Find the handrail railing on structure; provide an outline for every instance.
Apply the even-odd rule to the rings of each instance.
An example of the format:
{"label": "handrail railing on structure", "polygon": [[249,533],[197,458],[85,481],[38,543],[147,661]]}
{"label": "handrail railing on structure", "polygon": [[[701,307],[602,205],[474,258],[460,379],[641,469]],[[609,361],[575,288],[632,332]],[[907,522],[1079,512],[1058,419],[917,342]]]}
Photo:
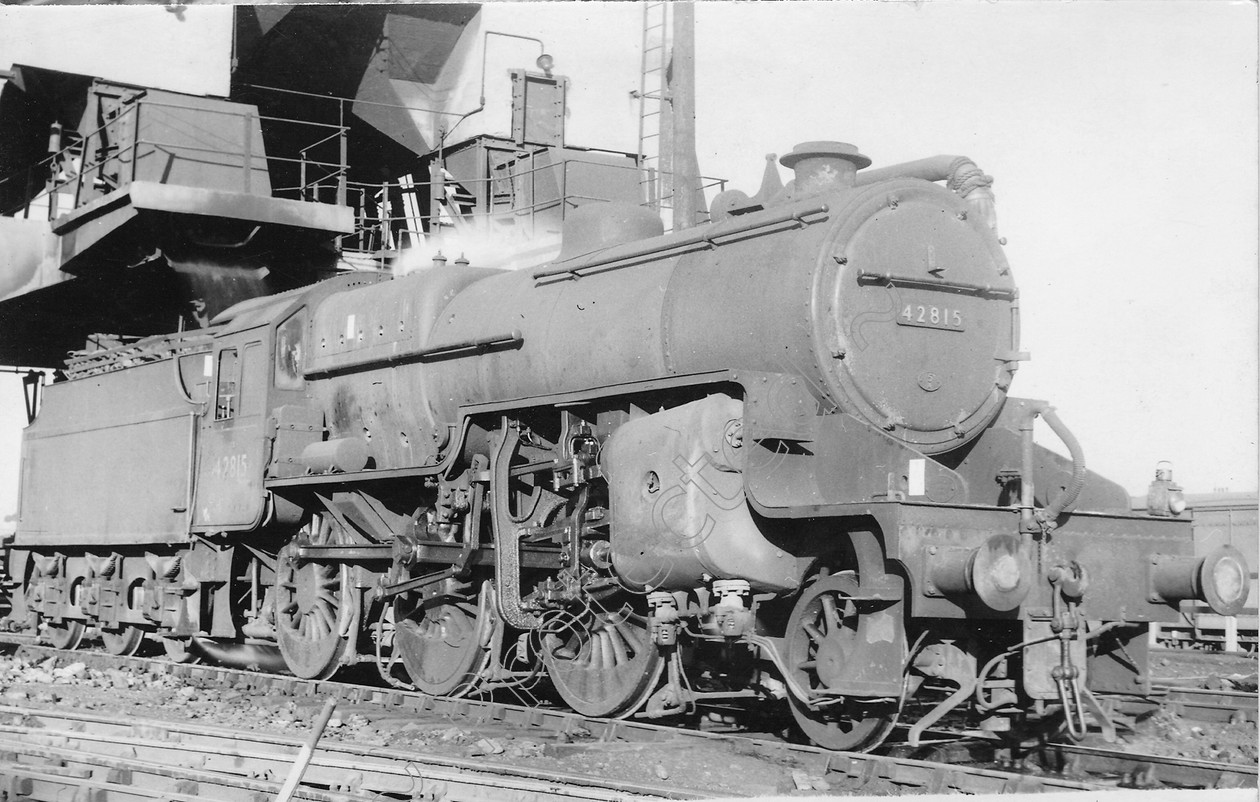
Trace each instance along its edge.
{"label": "handrail railing on structure", "polygon": [[[539,213],[559,207],[559,214],[547,217],[547,225],[562,224],[570,211],[582,204],[615,200],[607,195],[585,194],[570,189],[570,170],[581,166],[638,172],[637,164],[629,160],[623,165],[579,157],[541,164],[534,163],[506,174],[473,179],[405,182],[349,183],[349,195],[356,199],[356,234],[342,239],[342,250],[372,257],[383,266],[389,257],[405,247],[404,236],[414,242],[448,228],[470,228],[485,231],[498,223],[519,230],[519,223],[524,218],[524,237],[538,237]],[[431,193],[436,188],[444,192],[453,184],[470,200],[487,199],[484,208],[462,208],[448,195],[435,202]],[[505,184],[514,187],[523,182],[529,186],[515,191],[510,206],[497,209],[490,200],[495,184]],[[396,199],[407,193],[429,193],[430,209],[411,214]],[[555,193],[539,198],[538,174],[560,167]],[[707,195],[725,190],[726,180],[703,176],[701,188]],[[658,209],[668,230],[669,203],[638,202],[641,206]],[[405,209],[401,214],[391,212],[396,205]],[[627,184],[637,191],[637,182]]]}
{"label": "handrail railing on structure", "polygon": [[[225,109],[210,109],[140,98],[118,116],[17,174],[0,179],[0,185],[23,176],[27,189],[20,216],[28,219],[33,208],[45,206],[48,220],[80,207],[136,178],[140,159],[152,153],[183,158],[190,163],[217,164],[230,167],[239,164],[241,172],[240,188],[247,193],[252,192],[255,161],[296,164],[300,184],[295,187],[272,187],[270,195],[344,205],[348,171],[345,159],[311,158],[310,154],[318,147],[335,141],[338,145],[338,157],[345,152],[346,126],[262,115],[257,113]],[[202,146],[183,141],[166,140],[141,134],[140,116],[143,108],[164,108],[194,110],[201,114],[213,114],[240,118],[242,127],[241,141],[224,147]],[[272,154],[254,144],[253,127],[256,120],[259,127],[265,123],[301,126],[314,129],[330,129],[330,133],[302,147],[297,158]],[[118,127],[129,116],[136,135],[126,147],[117,149],[102,136],[108,129]],[[42,191],[32,192],[35,174],[45,169],[57,170],[60,165],[64,176],[53,175]],[[323,199],[321,190],[335,180],[335,196],[331,201]],[[96,187],[96,182],[106,183],[107,175],[116,177],[116,186]],[[67,211],[56,198],[67,197],[72,201]],[[221,158],[197,160],[195,154],[213,154]],[[321,172],[312,181],[307,174],[313,169]],[[85,198],[84,183],[93,181]],[[105,170],[109,165],[117,165],[117,170]]]}
{"label": "handrail railing on structure", "polygon": [[[294,186],[270,186],[271,197],[350,206],[356,212],[355,234],[341,237],[342,250],[376,258],[382,264],[402,247],[404,236],[413,244],[450,226],[485,227],[510,220],[517,226],[524,218],[528,236],[536,236],[540,214],[559,207],[559,215],[547,215],[548,225],[561,224],[571,209],[583,204],[613,200],[610,196],[570,191],[570,172],[578,166],[639,172],[638,160],[628,154],[625,164],[574,157],[538,162],[542,151],[536,151],[504,173],[473,179],[459,178],[417,181],[413,175],[404,180],[375,183],[350,182],[347,159],[348,125],[336,124],[262,115],[255,110],[217,109],[140,97],[116,117],[22,171],[0,180],[0,185],[23,176],[27,189],[20,216],[27,218],[41,205],[49,222],[139,178],[140,159],[156,154],[194,164],[210,164],[240,168],[240,189],[248,193],[255,189],[254,171],[261,165],[271,177],[274,165],[291,164],[299,182]],[[140,124],[143,110],[172,109],[241,118],[241,137],[222,146],[148,135]],[[269,153],[254,139],[254,126],[297,126],[311,130],[312,140],[296,148],[297,157]],[[429,196],[428,208],[399,214],[393,212],[394,201],[406,193]],[[131,115],[132,142],[121,148],[108,140],[107,129],[119,127]],[[669,197],[639,203],[660,210],[668,228]],[[35,174],[47,168],[52,174],[41,191],[32,193]],[[446,190],[453,185],[471,201],[482,199],[481,209],[474,203],[459,204]],[[702,191],[724,190],[724,179],[701,178]],[[494,203],[495,187],[510,187],[510,202],[502,206]],[[560,168],[555,184],[540,186],[540,174]],[[638,187],[638,175],[626,185]],[[204,126],[198,133],[211,137]],[[335,147],[336,153],[319,153]]]}

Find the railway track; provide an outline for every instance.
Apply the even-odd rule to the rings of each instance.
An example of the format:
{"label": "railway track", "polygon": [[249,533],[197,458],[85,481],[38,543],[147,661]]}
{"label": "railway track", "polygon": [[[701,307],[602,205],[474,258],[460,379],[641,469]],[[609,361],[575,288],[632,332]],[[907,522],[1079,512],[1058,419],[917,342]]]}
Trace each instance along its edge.
{"label": "railway track", "polygon": [[1159,696],[1150,698],[1123,697],[1112,700],[1113,710],[1122,714],[1135,717],[1162,708],[1178,715],[1187,720],[1206,723],[1258,722],[1258,694],[1241,691],[1213,690],[1191,687],[1163,686],[1155,688]]}
{"label": "railway track", "polygon": [[[98,800],[103,792],[111,799],[274,799],[303,745],[300,739],[165,721],[119,721],[106,717],[55,711],[31,711],[3,706],[0,719],[0,776],[9,776],[9,795],[21,794],[30,799],[65,799],[64,790],[90,788]],[[314,755],[302,780],[302,797],[333,802],[375,795],[401,799],[524,800],[531,802],[603,802],[649,798],[699,798],[709,795],[694,789],[685,792],[661,784],[629,783],[507,766],[487,767],[484,761],[429,756],[374,747],[324,743]]]}
{"label": "railway track", "polygon": [[1114,749],[1084,745],[1056,744],[1041,750],[1039,757],[1046,768],[1070,776],[1089,776],[1127,788],[1223,789],[1253,787],[1257,786],[1257,767],[1230,765],[1181,757],[1130,754]]}
{"label": "railway track", "polygon": [[[1016,758],[1000,754],[991,741],[964,739],[918,750],[932,762],[1006,764],[1013,770],[1040,774],[1046,772],[1070,778],[1087,779],[1098,787],[1137,789],[1209,789],[1256,788],[1258,779],[1256,767],[1179,757],[1133,753],[1101,743],[1075,744],[1047,744]],[[894,751],[908,747],[898,746]]]}
{"label": "railway track", "polygon": [[[1156,664],[1174,660],[1186,666],[1202,665],[1205,672],[1221,672],[1226,670],[1244,676],[1257,674],[1258,660],[1257,655],[1238,652],[1223,652],[1204,649],[1156,647],[1150,650],[1151,659]],[[1171,678],[1162,678],[1157,673],[1154,680],[1158,684],[1184,684],[1185,677],[1178,681]]]}
{"label": "railway track", "polygon": [[[180,664],[145,658],[120,658],[100,652],[66,652],[31,643],[29,638],[6,636],[7,648],[33,663],[52,657],[102,670],[126,669],[207,686],[293,699],[305,707],[333,698],[343,707],[376,717],[457,724],[474,733],[482,729],[510,730],[546,745],[551,754],[633,749],[649,768],[657,755],[697,748],[719,748],[757,757],[780,768],[789,767],[797,788],[885,792],[921,789],[931,792],[997,793],[1100,789],[1151,782],[1173,787],[1227,788],[1256,786],[1255,768],[1190,761],[1184,766],[1175,759],[1135,756],[1098,748],[1068,760],[1072,747],[1057,747],[1030,772],[1027,766],[994,769],[993,755],[973,754],[966,761],[949,752],[928,760],[896,754],[868,755],[830,752],[809,746],[630,721],[591,719],[569,711],[470,699],[452,700],[388,689],[328,681],[311,681],[214,666]],[[104,716],[10,707],[0,743],[0,776],[21,764],[30,788],[85,782],[110,784],[110,777],[128,778],[125,761],[137,755],[180,788],[209,789],[234,779],[213,780],[175,771],[179,766],[198,765],[198,771],[210,771],[225,754],[234,762],[254,761],[234,794],[268,795],[278,771],[292,762],[296,740],[258,732],[218,736],[237,738],[235,747],[226,741],[208,748],[207,757],[192,759],[187,755],[164,762],[156,756],[176,754],[160,746],[178,732],[178,744],[197,745],[193,725],[165,722],[110,721]],[[405,796],[415,791],[415,772],[443,784],[451,781],[444,772],[455,772],[469,783],[442,786],[454,799],[508,799],[484,788],[478,770],[489,777],[515,777],[524,783],[544,780],[517,767],[495,763],[492,755],[473,762],[374,747],[362,753],[395,764],[381,772],[379,793]],[[703,797],[710,793],[680,772],[666,784],[598,781],[580,771],[564,776],[549,768],[545,776],[562,785],[563,798]],[[336,755],[357,748],[350,744],[323,742],[310,781],[313,790],[334,800],[341,786],[327,774],[364,759]],[[94,759],[58,781],[45,766],[67,761],[66,748]],[[60,729],[85,733],[73,746],[39,740]],[[550,799],[548,789],[522,786],[510,798]],[[96,753],[87,747],[93,743],[138,750],[130,754]],[[152,798],[126,795],[125,782],[112,782],[120,788],[100,790],[109,799]],[[789,787],[748,789],[752,794],[793,790]],[[199,798],[229,798],[219,790]],[[40,751],[22,759],[22,748]],[[158,744],[142,745],[156,732]]]}

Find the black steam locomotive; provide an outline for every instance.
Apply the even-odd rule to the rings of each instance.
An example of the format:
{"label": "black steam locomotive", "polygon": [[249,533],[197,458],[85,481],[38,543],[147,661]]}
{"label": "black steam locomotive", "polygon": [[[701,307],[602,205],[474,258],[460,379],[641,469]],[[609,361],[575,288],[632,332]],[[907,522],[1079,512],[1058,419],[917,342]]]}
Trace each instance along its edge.
{"label": "black steam locomotive", "polygon": [[[1152,485],[1150,514],[1131,514],[1124,489],[1086,470],[1079,445],[1046,403],[1007,397],[1020,354],[1017,288],[995,232],[988,180],[968,159],[944,157],[868,171],[869,160],[845,143],[806,142],[781,160],[796,176],[780,193],[720,195],[710,223],[663,236],[656,212],[618,203],[584,205],[567,219],[560,258],[529,270],[501,271],[456,262],[397,277],[358,272],[232,306],[203,328],[76,356],[24,437],[20,517],[9,566],[21,589],[16,603],[59,647],[74,648],[94,628],[112,653],[131,653],[155,639],[175,658],[261,659],[301,677],[327,677],[346,665],[374,661],[387,680],[435,695],[477,694],[543,680],[573,709],[596,716],[672,717],[705,708],[786,706],[809,739],[832,749],[870,749],[905,718],[912,742],[949,712],[965,714],[967,725],[999,734],[1062,718],[1079,735],[1087,714],[1105,718],[1096,693],[1148,693],[1147,625],[1175,620],[1181,599],[1201,599],[1223,614],[1238,611],[1246,599],[1248,567],[1229,547],[1198,559],[1169,476]],[[1062,439],[1070,459],[1033,443],[1038,417]]]}

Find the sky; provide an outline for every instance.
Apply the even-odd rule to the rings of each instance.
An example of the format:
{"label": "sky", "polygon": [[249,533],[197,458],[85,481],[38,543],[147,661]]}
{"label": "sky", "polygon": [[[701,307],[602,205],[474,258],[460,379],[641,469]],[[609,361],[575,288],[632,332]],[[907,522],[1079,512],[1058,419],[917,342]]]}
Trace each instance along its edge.
{"label": "sky", "polygon": [[[1255,491],[1257,483],[1257,4],[1224,0],[1142,0],[738,3],[714,1],[697,8],[697,141],[702,173],[730,178],[730,186],[755,193],[769,152],[785,153],[800,141],[831,139],[855,143],[876,167],[943,153],[969,156],[995,179],[999,228],[1020,289],[1023,349],[1032,353],[1015,378],[1012,395],[1049,400],[1083,444],[1088,466],[1142,495],[1160,459],[1173,462],[1176,479],[1190,492]],[[158,8],[4,7],[0,7],[0,70],[13,61],[65,59],[52,66],[142,83],[157,73],[170,88],[215,92],[226,84],[221,47],[224,8],[186,7],[183,20]],[[557,69],[583,87],[582,106],[573,106],[572,144],[598,146],[601,49],[638,50],[640,21],[634,4],[586,3],[496,8],[496,26],[520,12],[522,31],[543,15]],[[0,520],[15,507],[18,439],[24,420],[19,379],[0,373]],[[607,79],[608,119],[624,120],[629,87]]]}

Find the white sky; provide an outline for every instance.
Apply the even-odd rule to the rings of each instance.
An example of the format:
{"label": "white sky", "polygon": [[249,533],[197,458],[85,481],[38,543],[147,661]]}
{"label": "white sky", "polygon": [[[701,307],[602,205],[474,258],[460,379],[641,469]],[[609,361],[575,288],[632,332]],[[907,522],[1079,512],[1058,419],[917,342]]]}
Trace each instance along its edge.
{"label": "white sky", "polygon": [[[1143,494],[1158,459],[1173,460],[1177,480],[1191,492],[1257,488],[1257,4],[1222,0],[1043,0],[984,2],[701,3],[697,11],[698,144],[701,170],[752,194],[759,184],[766,152],[784,153],[800,140],[837,139],[855,143],[879,166],[941,153],[968,155],[996,179],[999,224],[1022,296],[1023,345],[1034,357],[1017,374],[1013,394],[1050,400],[1082,442],[1090,467]],[[194,76],[221,93],[223,8],[188,7],[183,22],[154,7],[43,8],[0,6],[0,68],[23,61],[139,82],[159,73],[170,88],[195,89]],[[573,4],[547,38],[559,71],[581,82],[589,46],[638,50],[638,10],[630,4]],[[19,380],[0,373],[0,519],[15,507],[18,440],[24,422]],[[631,86],[608,86],[608,102],[622,112]],[[600,110],[576,106],[571,113],[589,124]]]}

